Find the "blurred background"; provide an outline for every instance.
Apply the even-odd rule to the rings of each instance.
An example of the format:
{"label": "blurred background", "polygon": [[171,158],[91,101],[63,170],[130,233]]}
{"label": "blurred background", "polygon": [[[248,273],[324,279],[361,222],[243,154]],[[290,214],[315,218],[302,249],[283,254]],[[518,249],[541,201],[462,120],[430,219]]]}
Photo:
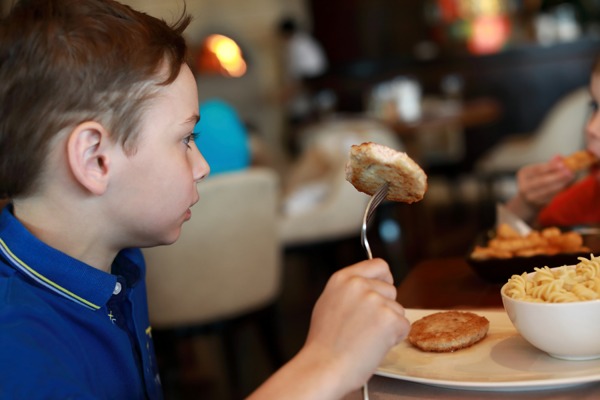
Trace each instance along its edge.
{"label": "blurred background", "polygon": [[[268,357],[260,331],[238,318],[250,312],[245,310],[155,331],[168,399],[220,399],[241,398],[261,383],[282,362],[292,356],[302,345],[313,305],[328,276],[339,267],[365,258],[359,240],[359,223],[368,198],[356,192],[343,178],[343,166],[349,145],[372,139],[407,152],[428,174],[429,189],[423,201],[414,205],[383,203],[371,231],[376,256],[387,258],[398,282],[415,263],[430,257],[465,256],[478,234],[495,224],[495,204],[515,194],[514,173],[524,164],[581,149],[588,101],[587,87],[591,69],[600,51],[600,0],[186,0],[185,5],[194,19],[186,34],[191,49],[190,64],[197,78],[200,102],[218,98],[234,108],[247,131],[252,155],[249,168],[267,168],[277,175],[275,232],[279,283],[266,305],[275,307],[274,325],[279,336],[267,342],[280,344],[281,357]],[[280,35],[282,19],[291,19],[298,30],[316,42],[326,61],[309,74],[290,74],[289,43]],[[185,6],[182,0],[123,0],[125,4],[170,21]],[[207,326],[219,326],[236,319],[233,336],[225,347]],[[290,114],[290,103],[300,93],[307,102],[301,118]],[[193,259],[195,268],[208,268],[200,250]],[[12,1],[0,0],[4,12]],[[224,249],[237,243],[222,243]]]}

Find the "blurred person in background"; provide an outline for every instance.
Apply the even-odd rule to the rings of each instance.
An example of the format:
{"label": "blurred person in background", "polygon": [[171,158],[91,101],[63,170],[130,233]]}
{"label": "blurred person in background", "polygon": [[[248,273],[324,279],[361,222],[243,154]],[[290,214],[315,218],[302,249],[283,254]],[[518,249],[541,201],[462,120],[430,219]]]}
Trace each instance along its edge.
{"label": "blurred person in background", "polygon": [[209,99],[200,104],[199,112],[201,117],[194,129],[197,134],[194,141],[211,168],[211,175],[242,170],[248,168],[252,162],[251,145],[248,130],[239,116],[235,108],[225,101],[218,99]]}
{"label": "blurred person in background", "polygon": [[[567,167],[563,156],[557,155],[547,162],[528,165],[521,168],[517,173],[518,194],[508,201],[506,205],[508,209],[525,221],[538,226],[570,226],[584,224],[600,224],[600,168],[596,165],[592,166],[587,174],[581,179],[577,180],[578,174]],[[600,114],[597,109],[600,101],[600,58],[593,67],[589,86],[592,99],[591,104],[591,114],[585,128],[586,142],[586,149],[600,159]]]}
{"label": "blurred person in background", "polygon": [[[290,17],[286,17],[280,20],[278,27],[278,32],[283,41],[284,46],[283,63],[283,85],[280,96],[286,107],[286,118],[293,136],[298,127],[311,121],[316,111],[314,98],[315,94],[311,85],[311,81],[324,75],[328,67],[328,63],[325,52],[320,43],[306,31],[300,29],[296,21]],[[288,143],[294,151],[293,145]]]}
{"label": "blurred person in background", "polygon": [[210,177],[224,173],[240,171],[253,166],[259,166],[272,168],[276,170],[282,169],[281,165],[283,161],[279,159],[278,155],[251,124],[246,123],[241,117],[238,111],[231,103],[219,98],[212,98],[204,101],[200,104],[199,110],[201,118],[194,128],[195,135],[194,140],[196,145],[211,167]]}

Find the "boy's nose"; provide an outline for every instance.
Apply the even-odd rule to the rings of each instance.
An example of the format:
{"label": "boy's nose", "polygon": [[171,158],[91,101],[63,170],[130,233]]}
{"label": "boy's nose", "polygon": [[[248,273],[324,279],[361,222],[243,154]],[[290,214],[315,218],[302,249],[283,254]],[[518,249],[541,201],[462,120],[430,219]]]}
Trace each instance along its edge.
{"label": "boy's nose", "polygon": [[192,165],[192,170],[194,181],[198,182],[210,174],[210,167],[206,160],[201,153],[197,147],[194,142],[192,145],[191,161]]}
{"label": "boy's nose", "polygon": [[586,133],[587,135],[596,139],[600,139],[600,113],[597,111],[592,114],[586,126]]}

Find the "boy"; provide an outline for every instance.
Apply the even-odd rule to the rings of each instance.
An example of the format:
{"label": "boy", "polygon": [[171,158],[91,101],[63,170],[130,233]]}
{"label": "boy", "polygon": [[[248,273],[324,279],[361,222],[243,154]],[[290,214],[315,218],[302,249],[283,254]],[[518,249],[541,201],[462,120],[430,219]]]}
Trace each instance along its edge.
{"label": "boy", "polygon": [[[139,248],[172,243],[178,238],[182,224],[191,217],[190,208],[198,199],[196,184],[209,173],[209,167],[195,145],[192,130],[198,119],[198,96],[193,75],[185,63],[185,43],[181,35],[190,20],[184,15],[172,26],[110,0],[22,0],[0,26],[0,198],[11,198],[0,214],[0,391],[3,397],[19,399],[54,398],[158,399],[162,397],[148,318],[144,280],[145,268]],[[380,259],[353,265],[333,275],[316,305],[307,341],[302,351],[251,395],[258,399],[335,399],[359,387],[366,381],[388,349],[406,336],[409,326],[401,306],[395,302],[395,291],[387,265]]]}

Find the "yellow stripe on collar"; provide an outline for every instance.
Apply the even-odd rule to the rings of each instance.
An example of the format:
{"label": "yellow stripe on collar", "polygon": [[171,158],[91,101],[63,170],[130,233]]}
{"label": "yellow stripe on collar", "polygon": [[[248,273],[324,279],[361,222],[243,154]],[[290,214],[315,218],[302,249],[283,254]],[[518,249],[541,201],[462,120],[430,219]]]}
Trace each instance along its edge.
{"label": "yellow stripe on collar", "polygon": [[101,308],[101,307],[86,300],[54,282],[36,271],[30,267],[13,253],[2,239],[0,239],[0,245],[4,250],[5,253],[16,263],[35,279],[37,279],[56,290],[78,302],[83,304],[91,308],[96,310]]}

